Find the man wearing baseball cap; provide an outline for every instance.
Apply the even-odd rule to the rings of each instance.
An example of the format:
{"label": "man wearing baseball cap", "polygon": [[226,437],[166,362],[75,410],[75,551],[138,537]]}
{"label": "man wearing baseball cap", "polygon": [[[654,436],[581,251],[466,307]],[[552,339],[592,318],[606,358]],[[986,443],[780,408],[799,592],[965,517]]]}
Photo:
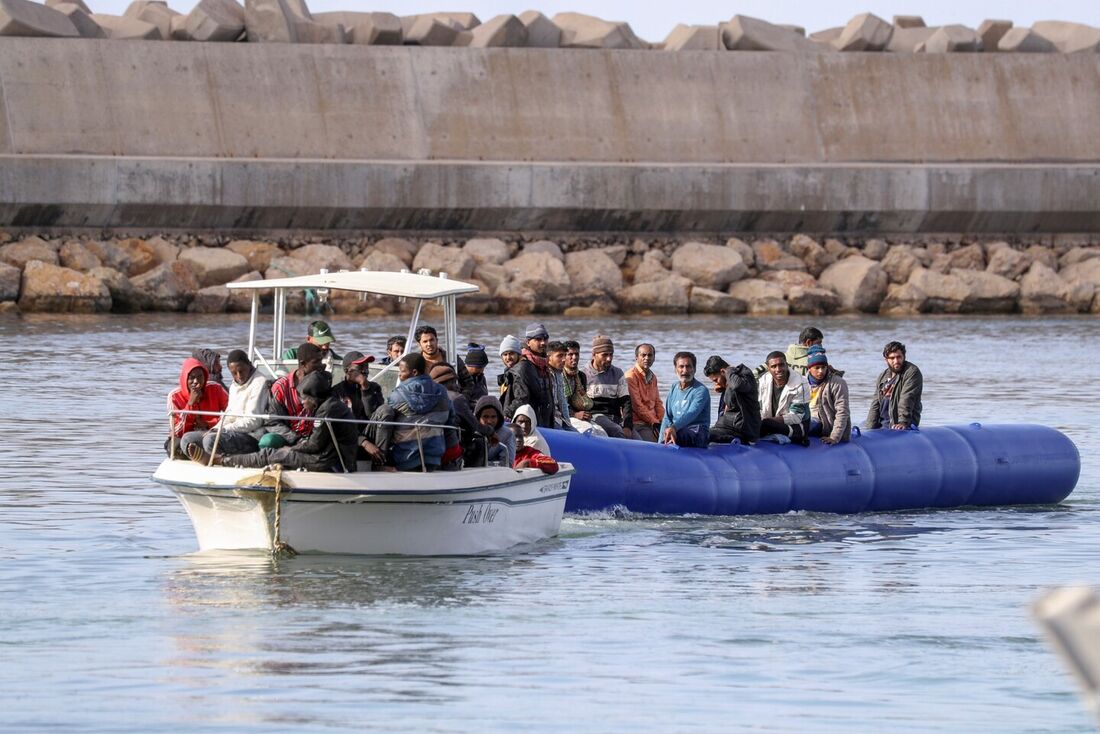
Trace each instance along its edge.
{"label": "man wearing baseball cap", "polygon": [[[332,351],[332,346],[336,341],[330,327],[326,322],[318,320],[310,323],[307,332],[307,342],[320,348],[326,369],[330,370],[335,362],[342,359],[339,355]],[[297,359],[297,348],[292,347],[285,350],[283,356],[284,360]]]}

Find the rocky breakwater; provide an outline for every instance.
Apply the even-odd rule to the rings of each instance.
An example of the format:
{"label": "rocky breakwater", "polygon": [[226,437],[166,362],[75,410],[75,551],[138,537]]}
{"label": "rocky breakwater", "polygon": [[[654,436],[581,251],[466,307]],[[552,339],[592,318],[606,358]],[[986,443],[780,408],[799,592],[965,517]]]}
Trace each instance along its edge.
{"label": "rocky breakwater", "polygon": [[846,25],[809,33],[800,26],[778,25],[743,15],[706,25],[677,25],[662,42],[641,40],[627,23],[574,12],[561,12],[550,18],[537,11],[495,16],[484,23],[472,12],[442,12],[402,16],[384,12],[341,11],[312,13],[305,0],[205,0],[198,0],[187,14],[175,11],[163,0],[133,0],[121,16],[94,12],[83,0],[46,0],[44,5],[27,0],[0,0],[0,35],[121,40],[438,46],[479,48],[508,47],[682,51],[892,52],[897,53],[1013,52],[1027,53],[1097,51],[1100,47],[1100,29],[1083,24],[1047,20],[1028,27],[1016,27],[1011,20],[985,20],[976,28],[960,25],[928,27],[920,16],[895,16],[892,23],[870,13],[857,14]]}
{"label": "rocky breakwater", "polygon": [[[478,284],[482,292],[459,300],[465,313],[559,313],[578,316],[617,313],[796,315],[855,313],[894,315],[990,313],[1055,314],[1100,313],[1100,244],[1090,241],[1010,242],[889,242],[879,239],[840,241],[803,235],[710,241],[659,239],[624,241],[579,236],[564,240],[477,238],[455,241],[394,238],[239,240],[173,235],[111,238],[26,236],[16,241],[4,232],[0,249],[0,312],[61,312],[84,313],[158,311],[202,313],[244,312],[250,309],[250,295],[231,292],[226,283],[357,269],[378,271],[425,270]],[[403,307],[391,299],[366,299],[336,293],[329,304],[335,313],[393,313]],[[297,299],[291,308],[304,309],[305,300]]]}

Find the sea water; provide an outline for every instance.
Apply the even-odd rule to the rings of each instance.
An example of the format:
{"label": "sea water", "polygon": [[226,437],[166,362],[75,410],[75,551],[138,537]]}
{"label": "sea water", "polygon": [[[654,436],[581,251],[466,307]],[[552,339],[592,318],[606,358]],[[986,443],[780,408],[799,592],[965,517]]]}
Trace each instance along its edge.
{"label": "sea water", "polygon": [[[45,317],[0,320],[0,719],[0,730],[95,732],[456,731],[1093,732],[1071,679],[1030,618],[1029,607],[1045,588],[1073,582],[1100,583],[1096,381],[1100,320],[1094,318],[784,319],[717,317],[543,319],[553,337],[589,342],[598,331],[614,337],[617,363],[626,369],[640,340],[657,345],[656,371],[665,390],[673,379],[671,356],[681,348],[756,365],[812,322],[824,330],[831,361],[847,373],[855,418],[863,420],[886,341],[900,338],[924,373],[924,423],[1035,422],[1063,430],[1082,451],[1082,475],[1077,490],[1061,505],[834,516],[804,513],[749,517],[566,516],[559,538],[519,552],[484,558],[413,559],[316,556],[273,561],[261,553],[197,554],[191,525],[178,501],[149,477],[163,456],[166,393],[177,385],[179,365],[193,347],[246,347],[248,320],[236,317],[141,316]],[[400,318],[333,318],[338,348],[381,355],[386,338],[407,328]],[[496,345],[535,317],[464,317],[460,337],[487,344],[497,372]],[[307,318],[296,317],[287,331],[304,334]]]}

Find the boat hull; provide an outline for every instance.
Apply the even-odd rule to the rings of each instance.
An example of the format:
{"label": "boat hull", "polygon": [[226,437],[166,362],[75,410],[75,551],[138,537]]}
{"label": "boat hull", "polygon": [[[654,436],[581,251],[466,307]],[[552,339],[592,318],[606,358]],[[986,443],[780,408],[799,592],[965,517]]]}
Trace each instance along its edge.
{"label": "boat hull", "polygon": [[[281,474],[279,539],[301,553],[432,556],[445,555],[476,555],[501,551],[557,536],[573,471],[567,466],[553,476],[533,469],[518,472],[504,468],[471,469],[460,472],[335,474],[289,471]],[[164,460],[153,479],[173,490],[191,518],[201,550],[271,549],[275,537],[275,471],[201,466],[192,462]]]}
{"label": "boat hull", "polygon": [[850,443],[830,447],[814,439],[809,447],[760,442],[752,446],[714,445],[706,449],[691,449],[543,430],[555,458],[572,463],[577,472],[565,511],[596,511],[619,507],[642,513],[733,515],[783,513],[793,511],[842,513],[952,507],[1058,503],[1072,492],[1080,474],[1080,456],[1073,442],[1057,430],[1037,425],[970,425],[903,431],[880,430],[854,435]]}

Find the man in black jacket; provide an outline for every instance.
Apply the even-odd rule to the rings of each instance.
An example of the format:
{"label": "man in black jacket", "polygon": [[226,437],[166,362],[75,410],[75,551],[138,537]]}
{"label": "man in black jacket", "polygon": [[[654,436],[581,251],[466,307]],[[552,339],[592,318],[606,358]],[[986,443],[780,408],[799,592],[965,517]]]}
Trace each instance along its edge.
{"label": "man in black jacket", "polygon": [[[349,408],[356,420],[367,421],[385,402],[381,386],[369,380],[369,364],[374,361],[374,356],[365,356],[357,351],[351,351],[343,358],[344,380],[333,388],[332,394]],[[369,424],[356,424],[361,450],[358,455],[363,459],[381,463],[385,460],[381,450],[368,439]]]}
{"label": "man in black jacket", "polygon": [[891,341],[884,347],[883,354],[887,367],[878,378],[865,426],[868,430],[888,427],[895,430],[905,430],[912,426],[919,426],[922,410],[923,377],[921,372],[916,365],[907,361],[905,345],[897,341]]}
{"label": "man in black jacket", "polygon": [[[217,456],[214,463],[235,467],[261,468],[277,463],[288,469],[303,469],[319,472],[340,471],[355,472],[358,434],[355,424],[342,422],[328,422],[324,419],[351,420],[353,413],[343,402],[332,395],[331,372],[316,371],[303,378],[297,387],[308,414],[318,419],[311,434],[293,446],[275,449],[268,448],[247,454]],[[205,464],[209,458],[204,452],[190,457]]]}
{"label": "man in black jacket", "polygon": [[713,354],[704,366],[704,373],[712,382],[716,393],[721,396],[716,423],[710,430],[710,443],[730,443],[736,438],[746,445],[760,439],[761,415],[758,393],[758,385],[751,369],[742,364],[732,367],[721,357]]}
{"label": "man in black jacket", "polygon": [[530,405],[534,409],[539,426],[554,426],[554,403],[553,384],[546,351],[549,335],[544,326],[536,323],[528,326],[525,333],[526,345],[523,349],[520,361],[510,368],[510,388],[504,397],[506,414],[510,419],[514,414],[516,409],[525,404]]}

